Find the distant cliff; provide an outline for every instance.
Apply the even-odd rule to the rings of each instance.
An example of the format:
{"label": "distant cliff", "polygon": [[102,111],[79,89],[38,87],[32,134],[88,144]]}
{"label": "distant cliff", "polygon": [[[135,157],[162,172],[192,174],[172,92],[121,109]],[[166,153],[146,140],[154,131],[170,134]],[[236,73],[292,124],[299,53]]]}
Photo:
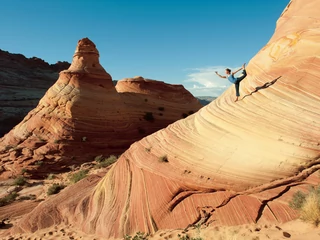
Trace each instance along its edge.
{"label": "distant cliff", "polygon": [[0,50],[0,138],[22,120],[29,111],[35,107],[36,107],[40,99],[51,85],[55,82],[58,77],[60,71],[67,69],[71,64],[67,62],[58,62],[55,64],[50,64],[41,59],[36,57],[28,58],[21,54],[13,54],[6,51]]}

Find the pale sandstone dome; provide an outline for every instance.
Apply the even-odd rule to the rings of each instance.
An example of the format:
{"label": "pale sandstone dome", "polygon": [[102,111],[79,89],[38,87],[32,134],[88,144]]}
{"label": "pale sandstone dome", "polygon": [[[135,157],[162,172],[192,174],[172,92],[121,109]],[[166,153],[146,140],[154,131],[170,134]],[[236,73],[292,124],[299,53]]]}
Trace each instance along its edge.
{"label": "pale sandstone dome", "polygon": [[[133,144],[99,183],[88,179],[66,190],[42,204],[21,221],[14,231],[34,231],[63,221],[79,226],[81,230],[106,237],[119,237],[139,231],[152,233],[159,229],[186,228],[189,224],[204,223],[211,225],[233,225],[257,222],[260,223],[285,222],[298,217],[297,212],[288,207],[288,201],[294,192],[307,186],[319,183],[319,178],[313,173],[320,168],[320,57],[320,12],[320,2],[315,0],[306,1],[292,0],[278,21],[275,33],[269,42],[250,62],[247,69],[249,75],[241,84],[242,100],[234,104],[234,86],[216,100],[193,115],[177,122]],[[83,188],[83,194],[74,190],[78,187]]]}
{"label": "pale sandstone dome", "polygon": [[[134,142],[164,127],[188,114],[198,111],[202,106],[184,87],[173,87],[163,82],[154,81],[148,85],[147,94],[142,94],[138,87],[133,91],[128,92],[124,91],[117,92],[111,77],[99,63],[99,53],[94,43],[87,38],[79,40],[70,68],[61,72],[59,78],[40,101],[37,107],[28,113],[24,120],[20,123],[0,140],[0,179],[19,175],[24,167],[32,177],[45,177],[50,173],[65,171],[71,166],[94,160],[97,155],[122,154]],[[145,116],[148,112],[153,114],[153,119],[146,120]],[[148,94],[156,89],[156,93]],[[164,92],[160,89],[171,90]],[[127,88],[125,82],[122,87]]]}

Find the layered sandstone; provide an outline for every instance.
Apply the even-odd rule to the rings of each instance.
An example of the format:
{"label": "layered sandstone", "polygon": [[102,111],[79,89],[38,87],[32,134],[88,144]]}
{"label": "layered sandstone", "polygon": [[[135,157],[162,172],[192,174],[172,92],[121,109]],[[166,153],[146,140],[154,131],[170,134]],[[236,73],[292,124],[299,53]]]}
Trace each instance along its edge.
{"label": "layered sandstone", "polygon": [[[86,38],[79,41],[70,68],[61,72],[58,80],[47,92],[34,110],[30,111],[26,117],[19,124],[0,140],[0,155],[1,161],[0,178],[14,177],[19,174],[24,167],[31,176],[45,176],[49,173],[67,170],[71,166],[94,160],[95,156],[102,155],[119,154],[123,152],[134,142],[149,134],[154,132],[183,117],[183,114],[190,114],[201,108],[201,104],[186,90],[181,86],[171,86],[162,82],[153,81],[148,87],[150,92],[158,91],[157,94],[142,94],[138,88],[132,92],[117,92],[111,77],[99,63],[99,53],[93,42]],[[125,80],[119,82],[124,89],[130,81]],[[139,78],[139,82],[144,82],[144,78]],[[164,93],[161,89],[169,90]]]}
{"label": "layered sandstone", "polygon": [[60,71],[67,69],[71,64],[67,62],[58,62],[55,64],[49,64],[41,59],[35,57],[27,58],[21,54],[14,54],[0,50],[0,131],[0,138],[9,131],[24,118],[29,111],[36,107],[40,99],[48,89],[57,79]]}
{"label": "layered sandstone", "polygon": [[[20,222],[14,231],[34,231],[60,222],[73,223],[85,231],[106,237],[119,237],[139,231],[152,233],[159,229],[174,228],[186,228],[189,224],[230,225],[249,223],[285,222],[297,217],[297,212],[288,207],[288,202],[293,192],[319,183],[318,174],[311,174],[320,169],[320,89],[320,45],[319,16],[320,2],[315,0],[306,1],[292,0],[278,21],[275,33],[269,42],[250,62],[247,69],[249,76],[242,82],[241,91],[244,97],[238,102],[234,104],[234,88],[230,88],[216,100],[193,115],[177,122],[133,144],[99,183],[88,184],[89,178],[77,186],[86,186],[83,193],[77,192],[77,198],[73,199],[75,186],[42,204]],[[130,89],[134,89],[136,84],[132,83]]]}

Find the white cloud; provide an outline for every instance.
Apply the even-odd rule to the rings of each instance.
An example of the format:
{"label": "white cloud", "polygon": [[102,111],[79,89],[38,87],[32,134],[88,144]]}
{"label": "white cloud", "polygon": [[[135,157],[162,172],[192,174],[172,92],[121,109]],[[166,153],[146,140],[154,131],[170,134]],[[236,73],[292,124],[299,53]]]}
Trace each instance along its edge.
{"label": "white cloud", "polygon": [[[211,67],[198,68],[188,69],[185,71],[193,71],[187,75],[187,80],[184,81],[186,88],[195,96],[217,96],[221,95],[224,91],[232,85],[227,79],[218,77],[215,73],[216,70],[220,75],[225,75],[225,69],[229,67],[221,66],[209,66]],[[237,67],[230,69],[237,69]]]}

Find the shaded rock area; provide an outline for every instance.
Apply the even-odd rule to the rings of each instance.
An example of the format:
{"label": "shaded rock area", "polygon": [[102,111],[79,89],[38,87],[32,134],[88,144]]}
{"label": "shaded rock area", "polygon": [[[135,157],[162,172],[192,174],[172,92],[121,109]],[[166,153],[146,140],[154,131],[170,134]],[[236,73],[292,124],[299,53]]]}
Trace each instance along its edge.
{"label": "shaded rock area", "polygon": [[6,51],[0,50],[0,138],[9,131],[24,118],[29,111],[36,107],[40,99],[51,85],[55,82],[58,77],[60,71],[67,69],[71,64],[67,62],[58,62],[55,64],[49,64],[43,60],[35,57],[27,58],[21,54],[13,54]]}

